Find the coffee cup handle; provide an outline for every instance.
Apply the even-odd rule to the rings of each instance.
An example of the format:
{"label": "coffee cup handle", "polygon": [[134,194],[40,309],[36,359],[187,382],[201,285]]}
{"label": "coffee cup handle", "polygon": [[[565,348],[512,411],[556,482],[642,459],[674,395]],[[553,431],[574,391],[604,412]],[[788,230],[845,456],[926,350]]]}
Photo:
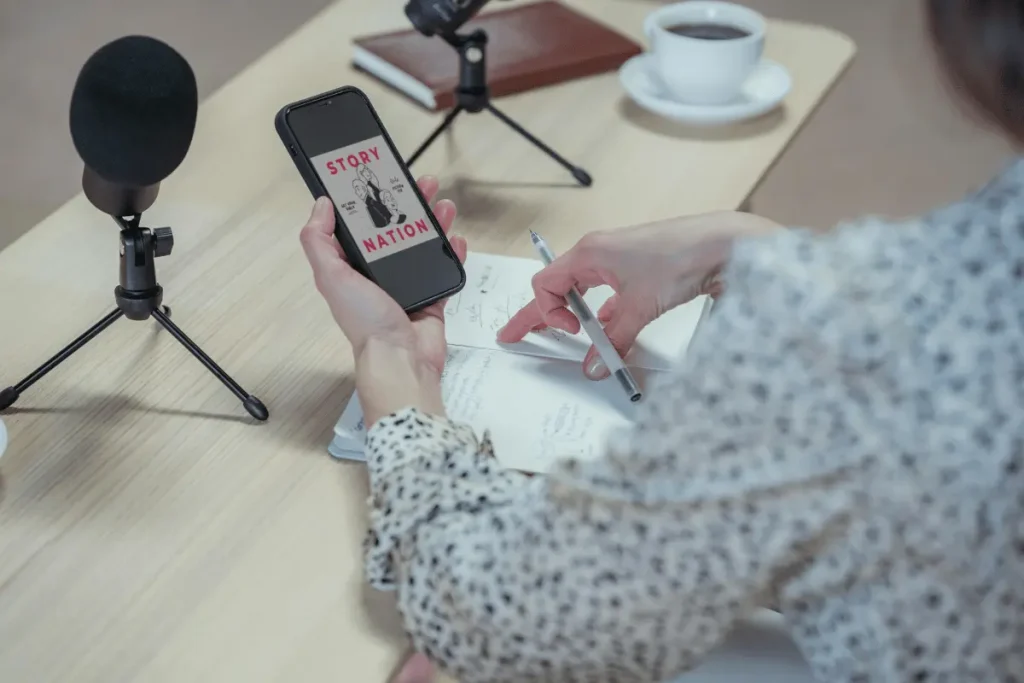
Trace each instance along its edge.
{"label": "coffee cup handle", "polygon": [[649,14],[645,19],[643,28],[645,36],[649,42],[654,41],[654,32],[658,25],[656,15],[654,14]]}

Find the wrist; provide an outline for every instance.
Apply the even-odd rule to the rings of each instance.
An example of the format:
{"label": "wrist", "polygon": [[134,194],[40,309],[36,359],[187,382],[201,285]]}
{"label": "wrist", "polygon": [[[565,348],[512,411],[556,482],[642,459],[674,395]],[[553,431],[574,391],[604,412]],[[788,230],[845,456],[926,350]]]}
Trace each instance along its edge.
{"label": "wrist", "polygon": [[715,239],[709,240],[708,256],[719,266],[723,265],[728,260],[735,242],[747,238],[755,238],[770,234],[782,229],[781,225],[755,214],[736,211],[727,211],[711,216],[709,223],[717,226]]}
{"label": "wrist", "polygon": [[676,269],[677,276],[674,281],[677,288],[678,303],[687,301],[697,294],[710,294],[715,297],[722,289],[721,275],[732,256],[734,246],[737,240],[760,237],[782,229],[780,225],[754,214],[732,211],[723,211],[677,219],[671,226],[672,233],[680,236],[677,253],[672,254],[671,267]]}
{"label": "wrist", "polygon": [[751,213],[737,211],[731,213],[733,219],[734,229],[734,238],[754,237],[754,238],[770,234],[785,229],[783,226],[770,219]]}
{"label": "wrist", "polygon": [[382,417],[406,408],[415,408],[432,415],[443,416],[444,410],[441,392],[441,376],[437,368],[422,358],[415,348],[383,338],[369,338],[356,356],[356,385],[367,429]]}

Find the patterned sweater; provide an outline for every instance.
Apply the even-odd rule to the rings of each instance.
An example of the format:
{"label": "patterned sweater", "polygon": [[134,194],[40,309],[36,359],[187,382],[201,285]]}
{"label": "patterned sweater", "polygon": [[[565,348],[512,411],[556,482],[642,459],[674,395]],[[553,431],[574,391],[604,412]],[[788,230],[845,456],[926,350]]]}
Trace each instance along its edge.
{"label": "patterned sweater", "polygon": [[665,681],[699,664],[738,622],[761,606],[774,605],[821,682],[907,681],[937,683],[1024,681],[1024,162],[1011,165],[980,192],[911,222],[863,220],[823,235],[794,230],[737,244],[726,274],[727,292],[677,370],[649,393],[636,426],[612,439],[603,458],[593,462],[563,461],[546,477],[530,478],[498,466],[489,441],[469,428],[409,409],[380,420],[367,435],[373,524],[365,547],[368,578],[375,587],[395,590],[413,643],[464,683]]}

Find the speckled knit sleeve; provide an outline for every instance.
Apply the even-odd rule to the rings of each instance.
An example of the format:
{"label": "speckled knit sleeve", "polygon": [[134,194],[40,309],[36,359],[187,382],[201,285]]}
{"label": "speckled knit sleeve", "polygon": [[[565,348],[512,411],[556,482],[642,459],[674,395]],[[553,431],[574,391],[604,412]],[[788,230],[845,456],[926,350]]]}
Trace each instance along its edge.
{"label": "speckled knit sleeve", "polygon": [[[383,419],[369,432],[367,447],[372,489],[372,529],[367,542],[367,572],[373,586],[398,590],[400,608],[413,643],[464,683],[665,681],[693,666],[754,608],[776,604],[821,681],[997,681],[1021,662],[1021,557],[1024,547],[1020,388],[1011,377],[1024,378],[1020,352],[1024,247],[1018,234],[1016,270],[1008,253],[1012,221],[988,228],[980,208],[968,207],[902,226],[867,220],[823,238],[795,230],[738,246],[727,276],[728,290],[680,367],[650,392],[635,428],[616,437],[597,462],[562,462],[548,476],[531,478],[500,468],[487,441],[465,427],[409,409]],[[965,219],[978,229],[967,246],[953,237]],[[993,342],[1010,328],[1017,346]],[[1002,431],[989,422],[1002,414]]]}

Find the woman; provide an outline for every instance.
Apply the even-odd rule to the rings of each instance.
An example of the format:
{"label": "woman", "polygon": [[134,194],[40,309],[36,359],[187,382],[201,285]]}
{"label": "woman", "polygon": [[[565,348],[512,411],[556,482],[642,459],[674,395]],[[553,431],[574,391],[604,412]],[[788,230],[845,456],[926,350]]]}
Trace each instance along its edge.
{"label": "woman", "polygon": [[[621,351],[659,313],[721,285],[726,291],[678,371],[650,393],[635,428],[609,444],[605,458],[593,463],[564,462],[546,477],[530,478],[500,469],[486,440],[445,418],[438,380],[446,354],[441,305],[408,319],[390,298],[347,266],[334,239],[331,207],[319,203],[302,237],[317,283],[355,354],[357,386],[367,421],[372,517],[365,568],[374,587],[396,589],[405,623],[418,652],[402,675],[415,682],[429,674],[428,659],[441,664],[463,683],[665,681],[694,666],[744,617],[760,606],[774,605],[820,681],[1024,681],[1024,244],[1024,164],[1016,164],[975,195],[916,220],[892,224],[870,218],[818,237],[741,214],[718,214],[590,236],[535,279],[536,302],[513,319],[500,337],[511,342],[541,324],[578,329],[561,296],[571,287],[611,283],[619,294],[601,314]],[[927,4],[936,42],[958,86],[1017,141],[1024,141],[1024,1],[933,0]],[[456,208],[443,200],[434,211],[450,227]],[[585,370],[595,379],[607,373],[590,357]],[[438,184],[428,179],[420,187],[432,197]],[[467,243],[455,236],[455,250],[464,256]]]}

